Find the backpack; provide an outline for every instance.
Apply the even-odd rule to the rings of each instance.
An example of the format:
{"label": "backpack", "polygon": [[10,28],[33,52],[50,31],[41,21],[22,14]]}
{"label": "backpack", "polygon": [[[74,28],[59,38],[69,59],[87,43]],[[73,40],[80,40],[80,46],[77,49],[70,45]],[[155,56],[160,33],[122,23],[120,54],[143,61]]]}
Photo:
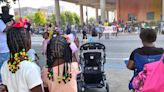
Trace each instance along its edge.
{"label": "backpack", "polygon": [[160,60],[159,60],[155,62],[149,63],[144,65],[144,70],[140,72],[139,73],[135,78],[134,76],[132,83],[133,87],[136,91],[137,92],[163,92],[164,90],[164,54],[163,54]]}
{"label": "backpack", "polygon": [[[135,67],[134,74],[131,80],[130,81],[129,86],[129,90],[133,90],[135,88],[132,86],[136,86],[131,84],[133,83],[132,82],[134,78],[135,77],[142,71],[144,70],[144,65],[150,63],[154,62],[159,61],[162,56],[162,54],[154,55],[142,55],[138,53],[135,53],[134,55],[134,59]],[[138,75],[138,79],[141,79],[140,75],[139,77]],[[140,86],[137,86],[138,90]],[[141,75],[143,75],[142,73]]]}

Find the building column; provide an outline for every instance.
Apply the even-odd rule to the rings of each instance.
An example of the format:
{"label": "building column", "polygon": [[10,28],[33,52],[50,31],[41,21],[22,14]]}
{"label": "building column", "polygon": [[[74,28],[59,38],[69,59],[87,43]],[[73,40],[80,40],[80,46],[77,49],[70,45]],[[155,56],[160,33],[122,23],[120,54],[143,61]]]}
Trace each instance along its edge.
{"label": "building column", "polygon": [[80,23],[82,26],[84,22],[83,9],[83,5],[80,5]]}
{"label": "building column", "polygon": [[162,20],[164,23],[164,0],[162,0]]}
{"label": "building column", "polygon": [[116,7],[115,16],[115,20],[118,21],[120,16],[119,11],[119,5],[120,1],[118,0],[116,0]]}
{"label": "building column", "polygon": [[98,8],[94,9],[96,10],[96,22],[98,25],[99,21],[98,12]]}
{"label": "building column", "polygon": [[59,0],[55,0],[55,8],[56,20],[57,25],[60,26],[60,9]]}
{"label": "building column", "polygon": [[107,9],[106,14],[106,18],[109,22],[109,11]]}
{"label": "building column", "polygon": [[100,0],[100,4],[101,12],[101,21],[104,22],[105,20],[105,13],[106,15],[105,11],[106,5],[106,0]]}

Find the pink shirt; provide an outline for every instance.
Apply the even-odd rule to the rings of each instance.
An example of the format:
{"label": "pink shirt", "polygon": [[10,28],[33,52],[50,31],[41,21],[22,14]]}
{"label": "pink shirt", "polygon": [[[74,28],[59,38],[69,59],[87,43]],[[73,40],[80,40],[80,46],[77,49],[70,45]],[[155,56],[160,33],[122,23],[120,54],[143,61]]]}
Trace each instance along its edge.
{"label": "pink shirt", "polygon": [[[50,92],[77,92],[77,85],[76,76],[79,72],[80,73],[78,66],[78,63],[76,62],[74,62],[71,64],[72,68],[71,66],[72,72],[72,76],[71,81],[70,81],[65,84],[63,81],[59,84],[57,80],[56,81],[58,74],[58,66],[54,67],[53,66],[54,77],[54,81],[48,79],[50,78],[47,77],[48,71],[48,69],[47,68],[43,68],[42,73],[42,78],[44,85],[44,87],[48,87],[49,91]],[[62,76],[63,70],[63,64],[61,64],[59,70],[60,68],[60,77]]]}
{"label": "pink shirt", "polygon": [[47,45],[50,39],[45,39],[42,43],[42,52],[45,56],[47,49]]}

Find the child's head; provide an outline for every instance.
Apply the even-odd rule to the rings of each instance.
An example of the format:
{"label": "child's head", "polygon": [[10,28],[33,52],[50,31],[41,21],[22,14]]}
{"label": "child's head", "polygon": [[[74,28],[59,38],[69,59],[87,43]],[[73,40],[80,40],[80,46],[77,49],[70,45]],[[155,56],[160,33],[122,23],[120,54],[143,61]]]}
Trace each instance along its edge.
{"label": "child's head", "polygon": [[11,27],[7,32],[7,42],[9,49],[11,53],[18,53],[23,49],[25,49],[27,52],[31,47],[31,38],[30,33],[23,28],[17,28]]}
{"label": "child's head", "polygon": [[49,37],[49,33],[47,32],[46,31],[43,35],[43,37],[44,39],[48,39]]}
{"label": "child's head", "polygon": [[[64,77],[65,75],[67,70],[68,73],[68,63],[71,63],[72,61],[72,52],[69,46],[69,45],[64,37],[60,36],[57,36],[55,37],[50,40],[48,45],[47,46],[47,63],[49,71],[49,74],[53,75],[53,71],[52,73],[51,70],[55,63],[58,63],[59,66],[59,60],[63,60],[63,64],[65,65],[63,70],[62,72]],[[53,76],[50,76],[52,77],[48,77],[51,79],[53,79]]]}
{"label": "child's head", "polygon": [[55,61],[56,63],[56,60],[61,59],[62,59],[66,62],[70,62],[72,54],[72,52],[69,46],[69,45],[64,37],[60,36],[57,36],[53,38],[49,41],[48,47],[47,45],[47,57],[48,61],[47,62],[48,66],[50,66],[54,64]]}
{"label": "child's head", "polygon": [[10,52],[10,57],[8,61],[9,71],[11,71],[11,73],[15,73],[20,67],[20,62],[26,60],[26,61],[30,61],[30,59],[29,59],[27,54],[26,53],[31,47],[31,40],[29,32],[24,29],[22,26],[22,28],[18,28],[12,27],[8,29],[7,34],[7,42]]}
{"label": "child's head", "polygon": [[157,35],[156,31],[152,29],[142,29],[140,34],[140,38],[142,41],[143,42],[148,43],[152,43],[156,41]]}

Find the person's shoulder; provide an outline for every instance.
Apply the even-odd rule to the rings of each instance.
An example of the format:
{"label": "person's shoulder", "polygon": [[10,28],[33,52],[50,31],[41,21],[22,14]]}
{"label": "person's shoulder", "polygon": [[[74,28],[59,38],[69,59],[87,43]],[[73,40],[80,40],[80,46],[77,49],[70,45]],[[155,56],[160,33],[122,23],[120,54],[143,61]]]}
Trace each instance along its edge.
{"label": "person's shoulder", "polygon": [[37,52],[33,49],[31,49],[27,52],[31,53],[35,53]]}
{"label": "person's shoulder", "polygon": [[33,62],[29,60],[25,60],[21,62],[21,66],[24,66],[22,67],[30,69],[37,68],[39,67]]}
{"label": "person's shoulder", "polygon": [[143,49],[139,47],[139,48],[134,49],[132,52],[132,53],[136,53],[140,51],[141,50]]}

